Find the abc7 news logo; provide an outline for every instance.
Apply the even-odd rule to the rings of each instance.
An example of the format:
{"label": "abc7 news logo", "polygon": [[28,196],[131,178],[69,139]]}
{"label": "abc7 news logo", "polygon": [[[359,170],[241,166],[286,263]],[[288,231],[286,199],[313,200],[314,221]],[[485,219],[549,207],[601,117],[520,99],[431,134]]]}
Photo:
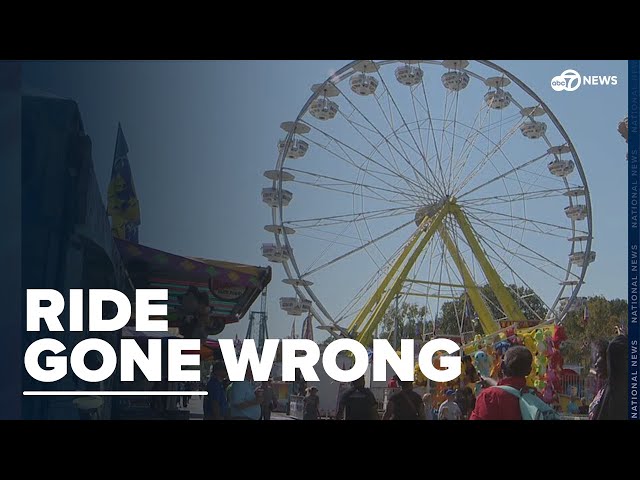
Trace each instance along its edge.
{"label": "abc7 news logo", "polygon": [[576,90],[580,87],[581,83],[581,76],[577,71],[573,70],[565,70],[561,75],[554,77],[551,81],[551,86],[554,90],[559,92],[562,91],[572,92]]}

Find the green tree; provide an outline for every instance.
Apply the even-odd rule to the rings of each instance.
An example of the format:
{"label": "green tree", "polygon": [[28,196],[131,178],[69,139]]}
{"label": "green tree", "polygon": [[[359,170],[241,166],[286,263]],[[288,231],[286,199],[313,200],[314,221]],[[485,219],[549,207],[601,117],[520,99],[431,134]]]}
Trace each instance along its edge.
{"label": "green tree", "polygon": [[586,305],[588,313],[588,318],[585,323],[585,308],[579,308],[568,314],[563,323],[568,339],[562,348],[562,352],[566,362],[586,366],[590,364],[591,346],[592,342],[603,339],[607,340],[616,335],[620,329],[624,330],[628,317],[628,305],[626,300],[620,299],[608,300],[602,296],[588,297]]}
{"label": "green tree", "polygon": [[[459,335],[461,328],[463,333],[483,334],[481,325],[474,320],[477,316],[476,312],[467,296],[463,294],[456,300],[445,302],[441,308],[441,314],[437,323],[437,333],[448,335]],[[509,293],[528,320],[535,321],[546,318],[547,310],[539,296],[530,288],[512,284],[507,287]],[[486,303],[494,319],[499,320],[505,316],[498,300],[490,285],[486,284],[480,288],[480,292]],[[468,303],[467,310],[464,306]]]}
{"label": "green tree", "polygon": [[426,320],[426,307],[413,303],[406,302],[401,304],[396,308],[394,301],[383,317],[380,338],[386,338],[393,339],[393,331],[396,318],[398,318],[399,338],[406,339],[416,338],[422,334],[423,328],[427,332],[431,331],[429,324]]}

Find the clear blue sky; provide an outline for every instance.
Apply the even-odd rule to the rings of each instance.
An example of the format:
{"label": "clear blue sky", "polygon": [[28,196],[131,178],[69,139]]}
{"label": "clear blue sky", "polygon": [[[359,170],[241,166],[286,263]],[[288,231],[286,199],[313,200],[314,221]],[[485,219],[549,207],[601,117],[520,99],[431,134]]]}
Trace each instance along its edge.
{"label": "clear blue sky", "polygon": [[[281,122],[294,118],[310,94],[310,85],[321,82],[347,62],[343,61],[219,61],[211,62],[25,62],[23,79],[27,85],[78,101],[87,134],[92,138],[94,164],[103,193],[108,185],[118,121],[122,125],[130,150],[129,157],[141,206],[142,219],[140,242],[173,253],[258,265],[267,265],[260,252],[260,245],[273,239],[262,227],[270,222],[270,211],[261,201],[260,190],[270,184],[261,174],[275,167]],[[581,295],[601,294],[609,298],[626,298],[627,221],[626,216],[627,164],[625,160],[626,145],[615,129],[627,110],[627,63],[622,61],[496,61],[531,87],[557,116],[571,138],[581,158],[592,194],[596,261],[589,269]],[[359,288],[372,264],[362,255],[319,278],[318,291],[328,308],[334,303],[341,308],[346,296]],[[298,218],[312,218],[318,211],[330,216],[343,212],[343,201],[351,205],[351,196],[324,193],[316,198],[308,186],[293,184],[294,198],[290,214]],[[293,319],[279,309],[278,298],[292,295],[292,290],[281,282],[285,275],[280,265],[273,265],[274,277],[269,289],[269,330],[273,337],[287,336]],[[552,91],[549,80],[570,67],[585,75],[618,75],[618,86],[582,88],[572,93]],[[292,237],[292,245],[301,258],[311,260],[317,248],[309,237]],[[238,325],[226,328],[225,335],[243,337],[248,323],[246,317]],[[316,150],[298,168],[319,171],[308,166],[311,161],[330,169]],[[557,239],[565,257],[568,252],[568,241]],[[556,202],[561,220],[564,202]],[[544,294],[550,286],[539,285]],[[482,100],[479,96],[472,108]]]}

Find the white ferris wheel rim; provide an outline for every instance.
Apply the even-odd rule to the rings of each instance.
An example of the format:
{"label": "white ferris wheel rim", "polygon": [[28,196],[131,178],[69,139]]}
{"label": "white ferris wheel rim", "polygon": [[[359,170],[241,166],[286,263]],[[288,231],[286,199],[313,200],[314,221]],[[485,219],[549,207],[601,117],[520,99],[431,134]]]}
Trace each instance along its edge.
{"label": "white ferris wheel rim", "polygon": [[[390,64],[428,64],[445,66],[445,62],[467,62],[461,61],[423,60],[413,61],[387,60],[378,61],[365,60],[357,60],[346,64],[323,82],[312,87],[312,93],[294,121],[284,122],[281,127],[287,134],[278,158],[274,172],[290,174],[284,170],[286,157],[296,133],[309,131],[309,126],[303,119],[313,101],[323,95],[323,89],[331,97],[339,95],[334,89],[339,84],[353,75],[367,70],[371,73],[379,73],[380,67]],[[572,219],[571,224],[572,231],[570,255],[574,253],[577,239],[586,241],[582,251],[587,258],[592,252],[593,228],[591,197],[585,172],[582,163],[573,143],[562,125],[553,112],[537,94],[521,80],[509,71],[490,61],[477,60],[471,62],[483,65],[501,75],[503,79],[516,86],[538,104],[533,111],[527,112],[531,118],[540,114],[537,108],[542,108],[550,121],[565,142],[563,148],[568,148],[581,181],[586,209],[586,236],[576,236],[576,222]],[[300,300],[313,302],[309,312],[323,327],[330,331],[336,325],[336,331],[345,330],[337,325],[343,318],[334,318],[313,290],[313,283],[305,280],[298,266],[288,233],[291,229],[286,225],[284,211],[286,207],[280,198],[276,207],[272,207],[272,224],[282,227],[274,232],[275,246],[288,249],[289,258],[282,263],[286,276],[285,282],[293,287]],[[590,262],[584,261],[578,275],[572,275],[578,279],[569,281],[572,267],[570,260],[566,269],[566,278],[553,302],[549,303],[551,320],[562,320],[570,310],[578,295],[585,280],[586,273]],[[461,70],[467,73],[470,77],[484,82],[497,81],[471,71],[466,64]],[[283,191],[283,177],[272,179],[272,188]],[[568,285],[573,287],[570,296],[562,297]],[[563,307],[556,313],[559,301],[566,300]],[[512,102],[524,109],[516,100]],[[567,191],[571,190],[567,183]]]}

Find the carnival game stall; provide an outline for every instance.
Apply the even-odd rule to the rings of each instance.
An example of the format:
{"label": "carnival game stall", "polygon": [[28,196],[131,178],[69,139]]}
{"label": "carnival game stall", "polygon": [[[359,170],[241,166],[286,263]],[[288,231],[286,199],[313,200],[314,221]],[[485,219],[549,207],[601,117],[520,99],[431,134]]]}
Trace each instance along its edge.
{"label": "carnival game stall", "polygon": [[[207,363],[221,358],[218,340],[209,337],[221,333],[227,324],[237,322],[242,318],[271,279],[271,269],[198,258],[183,257],[120,239],[114,239],[135,289],[168,289],[167,316],[169,332],[138,332],[135,327],[136,323],[135,314],[122,332],[122,338],[134,338],[145,353],[150,339],[161,339],[163,343],[172,338],[196,338],[201,340],[201,350],[186,353],[199,353],[201,361]],[[181,418],[181,413],[176,406],[180,395],[179,388],[186,389],[184,385],[178,385],[166,380],[168,360],[163,352],[163,379],[159,382],[149,382],[137,368],[134,382],[121,383],[121,389],[150,392],[149,396],[120,397],[119,418]],[[176,391],[175,396],[152,395],[153,391]],[[165,345],[161,351],[168,351]]]}
{"label": "carnival game stall", "polygon": [[135,288],[163,288],[169,291],[168,308],[169,326],[175,328],[182,327],[186,317],[184,310],[183,298],[191,290],[206,295],[208,302],[208,324],[206,328],[207,335],[217,335],[223,331],[226,324],[238,322],[245,314],[271,279],[271,269],[206,259],[179,256],[116,238],[117,245],[126,265]]}
{"label": "carnival game stall", "polygon": [[[470,387],[476,397],[481,391],[480,377],[499,378],[501,359],[507,349],[515,345],[525,346],[533,354],[533,364],[531,373],[527,378],[527,386],[537,389],[544,401],[554,407],[558,413],[567,413],[570,398],[583,395],[583,387],[578,380],[578,374],[573,370],[564,368],[564,361],[561,351],[563,344],[567,339],[565,329],[561,324],[547,323],[520,329],[512,326],[493,334],[484,336],[476,335],[473,341],[463,346],[463,363],[460,377],[450,382],[433,385],[434,404],[441,404],[446,398],[444,391],[448,389],[456,389]],[[427,380],[416,365],[416,385],[427,385]],[[439,354],[435,354],[434,367],[439,368]]]}

